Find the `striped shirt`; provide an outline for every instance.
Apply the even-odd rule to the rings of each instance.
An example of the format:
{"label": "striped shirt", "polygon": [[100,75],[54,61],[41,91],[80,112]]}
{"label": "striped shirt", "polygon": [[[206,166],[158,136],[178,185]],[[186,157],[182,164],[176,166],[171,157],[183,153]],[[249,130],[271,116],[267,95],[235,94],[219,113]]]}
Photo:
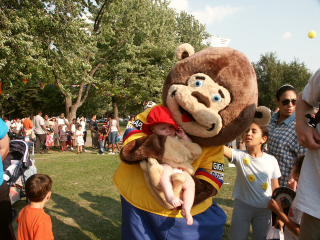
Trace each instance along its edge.
{"label": "striped shirt", "polygon": [[273,115],[267,127],[269,131],[268,148],[268,153],[274,156],[278,161],[280,169],[282,175],[279,180],[280,187],[287,187],[288,185],[289,176],[292,170],[295,161],[298,156],[305,154],[307,149],[303,147],[299,144],[295,130],[296,120],[294,113],[282,122],[280,124],[276,124],[279,117],[279,111]]}

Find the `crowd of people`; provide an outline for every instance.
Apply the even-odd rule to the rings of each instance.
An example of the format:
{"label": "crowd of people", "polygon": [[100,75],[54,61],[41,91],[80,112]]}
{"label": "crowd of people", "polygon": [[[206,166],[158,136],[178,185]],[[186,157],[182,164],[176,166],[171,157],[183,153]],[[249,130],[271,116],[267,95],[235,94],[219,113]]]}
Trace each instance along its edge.
{"label": "crowd of people", "polygon": [[[118,143],[121,138],[121,133],[119,124],[114,114],[106,114],[105,122],[100,130],[94,113],[88,125],[86,119],[82,116],[77,119],[73,118],[71,124],[62,112],[59,117],[50,117],[46,113],[42,118],[42,111],[38,111],[37,115],[30,119],[30,115],[20,120],[20,118],[14,119],[10,121],[5,117],[3,119],[7,126],[10,139],[27,137],[35,141],[36,153],[40,153],[40,148],[42,147],[44,153],[48,154],[50,149],[53,147],[60,149],[61,152],[77,149],[78,154],[81,153],[86,152],[85,145],[87,138],[87,128],[91,131],[92,145],[92,149],[99,149],[99,154],[105,154],[105,148],[107,147],[109,154],[114,154],[119,153],[120,149],[119,143]],[[131,121],[135,118],[132,114]],[[118,151],[115,151],[115,147],[117,147]]]}
{"label": "crowd of people", "polygon": [[[316,120],[320,99],[320,70],[318,70],[310,80],[302,93],[298,96],[294,86],[286,84],[280,87],[275,94],[275,100],[277,107],[273,112],[270,122],[267,126],[260,126],[254,123],[237,139],[237,149],[233,149],[229,146],[224,148],[224,155],[237,166],[237,176],[232,196],[235,200],[231,226],[231,239],[248,239],[251,224],[252,226],[254,239],[265,239],[271,224],[271,210],[278,215],[275,224],[281,228],[285,226],[285,239],[320,239],[320,209],[316,207],[320,196],[320,170],[319,154],[320,144],[320,127],[313,128],[305,115],[311,112]],[[21,120],[17,119],[11,122],[4,117],[4,121],[10,133],[23,134],[36,137],[36,152],[39,153],[41,145],[45,154],[49,152],[48,135],[52,136],[52,141],[55,147],[60,146],[61,151],[65,151],[69,145],[71,149],[78,145],[78,154],[85,151],[84,145],[86,141],[87,129],[85,118],[73,119],[70,124],[62,113],[59,118],[43,115],[40,110],[32,121],[29,116]],[[91,131],[92,147],[99,150],[99,154],[105,154],[106,146],[111,155],[120,152],[118,141],[121,134],[119,123],[114,114],[108,114],[100,130],[94,113],[87,128]],[[19,225],[18,235],[23,233],[29,229],[21,229],[20,222],[29,222],[33,206],[44,205],[50,198],[52,181],[48,175],[38,175],[29,179],[26,186],[34,185],[35,178],[47,186],[41,197],[37,198],[36,186],[31,192],[27,190],[31,204],[21,212],[17,221]],[[158,113],[153,122],[142,127],[143,133],[170,136],[178,136],[191,141],[177,125],[170,114],[160,122],[159,118],[164,118],[163,113]],[[172,166],[167,165],[161,185],[165,190],[165,198],[175,207],[182,206],[185,212],[184,216],[188,224],[192,226],[192,217],[189,212],[192,205],[188,203],[187,194],[182,201],[172,196],[172,188],[170,177],[173,172]],[[284,214],[283,203],[274,201],[271,197],[274,190],[280,187],[287,187],[296,192],[296,197],[290,206],[289,215]],[[132,114],[128,122],[127,128],[132,128],[135,118]],[[184,186],[184,190],[187,191],[190,186]],[[162,107],[161,112],[166,112],[166,108]],[[246,150],[241,150],[244,142]],[[150,111],[156,111],[156,107]],[[48,218],[44,214],[42,218]],[[190,196],[194,195],[191,190]],[[117,146],[118,151],[114,152]]]}
{"label": "crowd of people", "polygon": [[[270,228],[271,216],[268,211],[272,210],[277,216],[273,224],[280,229],[284,228],[284,239],[320,239],[320,215],[315,201],[320,195],[320,189],[316,183],[319,179],[319,146],[319,127],[315,128],[320,116],[316,116],[319,110],[320,94],[319,88],[320,84],[320,74],[319,70],[310,80],[304,91],[298,97],[295,88],[291,85],[287,84],[280,87],[275,94],[276,107],[273,112],[269,124],[265,127],[254,124],[236,140],[237,149],[242,149],[242,143],[245,143],[245,151],[233,149],[231,144],[225,145],[225,156],[237,166],[237,176],[232,196],[235,200],[231,226],[231,239],[248,239],[250,227],[252,225],[254,239],[265,239]],[[270,199],[274,190],[279,187],[287,187],[296,192],[296,198],[292,203],[289,210],[285,211],[283,202]],[[253,183],[264,177],[268,175],[268,182],[259,186],[254,186]],[[313,127],[308,121],[306,114],[312,115]],[[298,107],[296,112],[296,104]]]}

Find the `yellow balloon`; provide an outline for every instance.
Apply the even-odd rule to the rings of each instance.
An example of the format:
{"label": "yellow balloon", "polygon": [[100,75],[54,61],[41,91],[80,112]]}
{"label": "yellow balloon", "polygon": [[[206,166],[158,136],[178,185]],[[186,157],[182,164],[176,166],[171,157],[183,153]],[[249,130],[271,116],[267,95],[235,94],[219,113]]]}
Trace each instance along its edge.
{"label": "yellow balloon", "polygon": [[316,37],[316,31],[311,31],[308,33],[308,37],[311,38],[311,39]]}

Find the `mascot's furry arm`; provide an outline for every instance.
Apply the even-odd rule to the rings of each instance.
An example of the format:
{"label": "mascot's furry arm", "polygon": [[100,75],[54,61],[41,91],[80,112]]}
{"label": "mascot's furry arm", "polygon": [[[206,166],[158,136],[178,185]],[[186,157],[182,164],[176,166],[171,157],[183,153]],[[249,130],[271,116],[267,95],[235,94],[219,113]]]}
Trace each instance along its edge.
{"label": "mascot's furry arm", "polygon": [[[122,149],[121,153],[121,157],[123,161],[129,164],[133,164],[138,163],[143,160],[150,158],[154,158],[160,163],[165,162],[165,159],[175,158],[178,159],[190,159],[194,157],[190,156],[190,151],[186,151],[182,148],[178,148],[175,142],[176,140],[169,137],[163,136],[158,136],[154,134],[149,136],[142,137],[134,140],[126,144]],[[213,196],[218,192],[210,183],[192,176],[194,180],[195,184],[195,193],[194,206],[200,203],[209,197]]]}
{"label": "mascot's furry arm", "polygon": [[[195,174],[194,169],[191,164],[195,160],[200,156],[202,152],[202,148],[198,144],[190,142],[175,138],[168,137],[167,140],[172,148],[169,150],[167,149],[162,162],[168,164],[173,168],[182,170],[192,176]],[[165,195],[163,191],[160,183],[164,168],[156,159],[152,158],[148,158],[148,160],[139,162],[142,170],[143,170],[144,177],[150,191],[159,204],[168,209],[174,209],[174,207],[167,202]],[[176,197],[182,199],[182,187],[186,180],[186,176],[184,173],[177,171],[179,172],[173,172],[171,176],[172,184],[172,189]],[[184,155],[178,156],[177,153],[183,153]],[[175,149],[171,152],[169,151]]]}

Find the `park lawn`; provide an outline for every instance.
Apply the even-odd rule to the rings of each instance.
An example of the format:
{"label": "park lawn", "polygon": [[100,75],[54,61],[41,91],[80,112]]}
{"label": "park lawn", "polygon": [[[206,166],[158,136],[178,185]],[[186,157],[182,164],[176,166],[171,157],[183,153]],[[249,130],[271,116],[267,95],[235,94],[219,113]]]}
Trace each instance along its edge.
{"label": "park lawn", "polygon": [[[38,172],[50,175],[53,181],[53,185],[51,199],[45,206],[45,212],[49,214],[52,218],[54,238],[60,240],[69,239],[83,240],[92,239],[112,239],[117,240],[121,239],[121,209],[120,196],[112,181],[112,177],[116,169],[120,162],[118,155],[97,155],[97,151],[90,150],[87,147],[88,152],[83,154],[78,155],[74,152],[65,152],[60,154],[54,150],[51,155],[35,154],[36,165]],[[230,239],[229,235],[232,212],[234,202],[231,196],[232,191],[236,174],[236,169],[227,167],[228,163],[226,159],[225,166],[225,182],[215,200],[227,215],[227,221],[224,228],[224,240]],[[20,201],[12,206],[19,212],[26,205],[25,201]],[[13,223],[14,229],[17,230],[17,224]]]}

